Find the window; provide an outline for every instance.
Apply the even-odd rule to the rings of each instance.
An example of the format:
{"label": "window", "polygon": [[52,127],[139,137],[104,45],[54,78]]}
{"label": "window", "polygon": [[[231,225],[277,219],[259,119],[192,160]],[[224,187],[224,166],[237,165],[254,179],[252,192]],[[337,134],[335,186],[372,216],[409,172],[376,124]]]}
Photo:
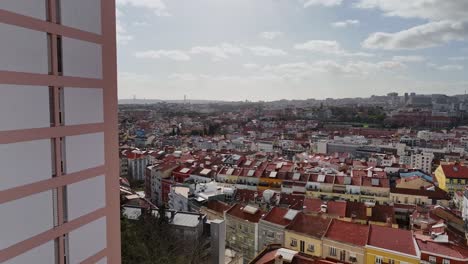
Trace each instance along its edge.
{"label": "window", "polygon": [[389,259],[388,262],[390,264],[395,264],[395,260],[391,259]]}
{"label": "window", "polygon": [[429,256],[429,262],[432,263],[436,263],[436,257],[432,256]]}
{"label": "window", "polygon": [[311,252],[314,252],[315,251],[315,247],[314,244],[309,244],[307,250]]}
{"label": "window", "polygon": [[382,264],[383,260],[383,258],[379,256],[376,256],[375,259],[375,264]]}
{"label": "window", "polygon": [[340,250],[340,261],[344,262],[346,259],[346,251],[342,250],[341,252]]}
{"label": "window", "polygon": [[305,251],[305,242],[304,241],[300,241],[300,251],[303,252]]}
{"label": "window", "polygon": [[336,256],[337,255],[336,250],[336,248],[332,247],[330,247],[329,255],[332,256]]}
{"label": "window", "polygon": [[297,240],[295,239],[291,239],[291,241],[290,246],[295,247],[297,246]]}
{"label": "window", "polygon": [[450,260],[448,259],[443,259],[442,264],[450,264]]}
{"label": "window", "polygon": [[267,235],[267,236],[271,238],[275,238],[275,233],[270,231],[269,231]]}

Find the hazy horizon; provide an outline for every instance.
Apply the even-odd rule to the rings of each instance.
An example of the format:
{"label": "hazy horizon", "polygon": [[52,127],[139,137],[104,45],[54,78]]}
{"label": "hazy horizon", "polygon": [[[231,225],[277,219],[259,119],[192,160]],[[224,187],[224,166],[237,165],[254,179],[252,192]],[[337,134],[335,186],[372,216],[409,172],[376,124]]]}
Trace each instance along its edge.
{"label": "hazy horizon", "polygon": [[372,95],[384,95],[390,92],[414,92],[420,94],[463,94],[468,87],[468,51],[466,40],[468,36],[468,0],[419,0],[415,1],[345,0],[201,0],[197,1],[179,0],[117,0],[118,26],[119,99],[152,98],[163,100],[182,100],[186,94],[189,99],[237,101],[271,101],[287,99],[368,97]]}

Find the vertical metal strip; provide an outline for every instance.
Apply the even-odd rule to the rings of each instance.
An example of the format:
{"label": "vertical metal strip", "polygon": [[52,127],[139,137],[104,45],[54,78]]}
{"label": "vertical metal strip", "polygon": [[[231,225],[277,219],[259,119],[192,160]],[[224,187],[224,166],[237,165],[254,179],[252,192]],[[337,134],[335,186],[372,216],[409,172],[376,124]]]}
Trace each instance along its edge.
{"label": "vertical metal strip", "polygon": [[[62,126],[61,122],[60,91],[60,87],[56,86],[53,86],[53,105],[54,123],[54,127]],[[59,75],[58,68],[58,61],[57,34],[51,34],[51,52],[50,50],[51,57],[52,75],[57,76]],[[62,177],[62,150],[60,138],[54,138],[55,156],[55,165],[56,177]],[[59,226],[64,223],[63,187],[59,187],[57,190],[57,217]],[[49,20],[50,23],[57,23],[57,0],[47,0]],[[65,264],[65,260],[64,256],[65,248],[63,236],[58,236],[58,264]]]}

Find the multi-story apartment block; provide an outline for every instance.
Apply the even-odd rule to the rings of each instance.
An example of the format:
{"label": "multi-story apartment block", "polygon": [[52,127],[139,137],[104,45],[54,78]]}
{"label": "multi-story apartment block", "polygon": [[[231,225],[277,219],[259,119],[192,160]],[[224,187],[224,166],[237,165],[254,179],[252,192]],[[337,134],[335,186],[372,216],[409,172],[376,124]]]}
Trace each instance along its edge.
{"label": "multi-story apartment block", "polygon": [[263,250],[267,246],[271,244],[280,244],[284,246],[285,229],[294,219],[300,211],[279,207],[273,207],[259,222],[258,247],[259,251]]}
{"label": "multi-story apartment block", "polygon": [[434,158],[434,154],[429,152],[422,152],[420,153],[415,153],[411,154],[411,160],[410,164],[411,168],[423,170],[426,173],[431,173],[432,171],[432,162]]}
{"label": "multi-story apartment block", "polygon": [[366,263],[365,251],[364,247],[367,242],[369,231],[369,226],[355,223],[346,222],[334,219],[333,219],[328,229],[323,237],[322,244],[322,257],[325,258],[331,259],[345,263],[353,263],[362,264]]}
{"label": "multi-story apartment block", "polygon": [[451,164],[442,164],[436,169],[435,174],[435,178],[436,178],[440,188],[452,194],[457,191],[464,191],[465,187],[468,183],[468,167],[464,165],[457,163]]}
{"label": "multi-story apartment block", "polygon": [[289,249],[295,250],[307,255],[321,257],[322,253],[322,238],[329,226],[331,221],[326,215],[314,216],[316,215],[307,215],[300,212],[294,220],[286,229],[285,236],[285,247]]}
{"label": "multi-story apartment block", "polygon": [[254,258],[258,251],[258,223],[264,212],[253,206],[243,206],[239,204],[236,204],[225,213],[226,227],[226,246],[240,252],[243,252],[244,261],[247,262]]}
{"label": "multi-story apartment block", "polygon": [[0,262],[9,264],[24,263],[120,263],[119,196],[119,172],[117,110],[115,1],[84,0],[32,1],[0,0],[0,165],[2,172],[0,183]]}

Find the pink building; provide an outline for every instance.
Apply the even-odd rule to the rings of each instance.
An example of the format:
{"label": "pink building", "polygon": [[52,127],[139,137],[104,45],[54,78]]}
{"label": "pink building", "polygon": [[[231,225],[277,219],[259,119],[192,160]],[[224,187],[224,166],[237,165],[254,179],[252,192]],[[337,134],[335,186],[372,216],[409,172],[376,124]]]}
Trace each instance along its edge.
{"label": "pink building", "polygon": [[120,263],[119,192],[119,178],[117,114],[115,6],[114,0],[43,0],[39,1],[23,0],[1,0],[0,5],[0,222],[0,263],[16,264],[31,263],[71,263]]}

